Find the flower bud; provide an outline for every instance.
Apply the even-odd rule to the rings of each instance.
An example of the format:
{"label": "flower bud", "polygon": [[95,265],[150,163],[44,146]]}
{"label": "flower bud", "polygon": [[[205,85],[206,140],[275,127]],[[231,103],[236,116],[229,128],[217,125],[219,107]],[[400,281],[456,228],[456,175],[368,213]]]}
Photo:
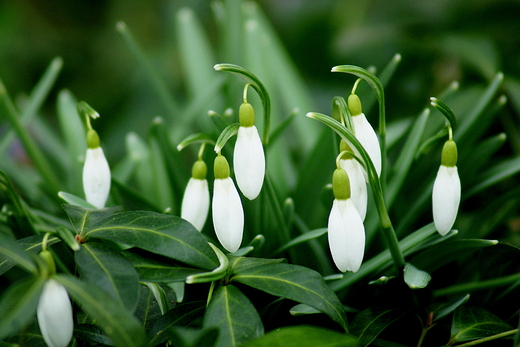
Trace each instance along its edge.
{"label": "flower bud", "polygon": [[86,157],[83,170],[83,186],[87,202],[88,202],[98,208],[104,208],[107,199],[110,191],[111,179],[110,169],[102,148],[98,146],[97,148],[88,148],[86,152]]}

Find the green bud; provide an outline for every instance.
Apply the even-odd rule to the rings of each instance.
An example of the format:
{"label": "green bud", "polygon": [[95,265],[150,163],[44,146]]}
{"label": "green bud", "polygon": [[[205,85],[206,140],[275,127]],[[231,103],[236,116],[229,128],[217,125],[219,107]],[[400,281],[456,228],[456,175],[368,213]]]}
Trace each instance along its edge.
{"label": "green bud", "polygon": [[199,160],[194,163],[194,164],[192,168],[192,178],[202,180],[206,179],[207,171],[207,167],[204,161],[203,160]]}
{"label": "green bud", "polygon": [[458,156],[456,143],[452,140],[448,140],[444,145],[442,151],[441,163],[443,166],[450,167],[455,167],[457,163],[457,158]]}
{"label": "green bud", "polygon": [[[340,153],[346,151],[353,152],[353,151],[346,141],[343,139],[341,139],[340,144]],[[345,160],[349,159],[353,159],[352,155],[348,154],[350,153],[346,153],[342,155],[341,159]]]}
{"label": "green bud", "polygon": [[221,155],[219,155],[215,158],[214,165],[214,173],[215,179],[224,179],[229,177],[230,176],[230,172],[229,165],[225,157]]}
{"label": "green bud", "polygon": [[356,94],[350,94],[348,98],[348,107],[350,112],[352,116],[356,116],[361,114],[362,113],[362,109],[361,102],[359,98]]}
{"label": "green bud", "polygon": [[255,119],[254,110],[251,104],[247,103],[244,103],[240,106],[239,111],[239,118],[240,126],[245,127],[250,127],[254,125]]}
{"label": "green bud", "polygon": [[99,147],[100,146],[100,142],[99,137],[96,131],[92,129],[89,129],[86,136],[87,140],[87,145],[89,149],[94,149]]}
{"label": "green bud", "polygon": [[51,275],[55,275],[56,273],[56,268],[54,260],[51,252],[47,250],[43,250],[45,251],[41,251],[39,255],[45,262],[47,266],[46,269],[48,270],[48,274]]}
{"label": "green bud", "polygon": [[348,174],[342,168],[338,168],[334,171],[332,181],[334,197],[338,200],[345,200],[350,198],[350,184]]}

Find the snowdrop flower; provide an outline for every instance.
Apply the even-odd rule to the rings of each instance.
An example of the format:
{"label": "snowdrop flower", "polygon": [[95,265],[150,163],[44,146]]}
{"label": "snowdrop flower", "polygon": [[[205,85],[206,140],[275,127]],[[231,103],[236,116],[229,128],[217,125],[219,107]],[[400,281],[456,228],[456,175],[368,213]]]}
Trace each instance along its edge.
{"label": "snowdrop flower", "polygon": [[100,141],[96,131],[90,128],[87,133],[87,142],[88,148],[86,153],[86,157],[83,170],[83,186],[87,202],[88,202],[98,208],[104,208],[107,199],[109,194],[111,181],[111,175],[109,166],[102,149],[99,145]]}
{"label": "snowdrop flower", "polygon": [[[345,153],[339,161],[341,168],[345,170],[348,176],[350,184],[351,198],[363,222],[366,216],[368,199],[367,184],[365,178],[365,173],[361,164],[349,154]],[[340,152],[348,151],[353,152],[349,145],[342,139],[340,143]]]}
{"label": "snowdrop flower", "polygon": [[351,94],[348,98],[348,107],[352,117],[352,123],[355,135],[368,154],[373,163],[379,177],[380,176],[381,170],[381,151],[378,138],[374,130],[362,112],[362,106],[359,97],[355,94]]}
{"label": "snowdrop flower", "polygon": [[197,229],[201,231],[204,225],[208,215],[210,198],[209,193],[208,183],[206,179],[207,167],[204,161],[199,159],[193,166],[192,171],[192,175],[185,190],[181,208],[181,217],[191,223]]}
{"label": "snowdrop flower", "polygon": [[333,175],[333,190],[335,198],[328,220],[328,237],[329,245],[334,262],[339,270],[343,272],[348,271],[356,272],[360,267],[364,255],[365,239],[365,232],[363,222],[350,196],[350,188],[349,177],[346,171],[341,168],[337,168]]}
{"label": "snowdrop flower", "polygon": [[41,294],[39,300],[37,308],[37,314],[38,322],[41,332],[46,343],[50,347],[64,347],[68,346],[72,338],[73,330],[73,319],[71,302],[65,287],[53,279],[49,279],[45,283]]}
{"label": "snowdrop flower", "polygon": [[258,196],[262,187],[265,174],[265,158],[262,143],[257,129],[254,124],[255,119],[254,110],[251,104],[245,102],[240,106],[239,113],[240,126],[238,130],[237,139],[234,150],[234,155],[233,160],[235,175],[238,185],[241,191],[248,199],[253,200]]}
{"label": "snowdrop flower", "polygon": [[241,245],[244,225],[244,214],[242,204],[237,190],[230,176],[230,172],[228,163],[225,157],[219,154],[215,159],[214,166],[214,172],[215,178],[212,205],[212,212],[214,228],[218,239],[224,248],[230,252],[236,252]]}
{"label": "snowdrop flower", "polygon": [[456,164],[457,160],[457,150],[456,143],[450,139],[444,145],[442,152],[441,164],[434,183],[432,195],[433,217],[435,226],[439,233],[444,236],[452,227],[456,218],[460,201],[461,191],[461,185]]}

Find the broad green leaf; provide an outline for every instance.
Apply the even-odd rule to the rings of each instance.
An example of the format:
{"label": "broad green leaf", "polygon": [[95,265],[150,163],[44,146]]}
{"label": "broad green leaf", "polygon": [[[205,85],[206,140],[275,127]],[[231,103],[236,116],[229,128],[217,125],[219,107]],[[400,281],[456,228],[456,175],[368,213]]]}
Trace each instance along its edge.
{"label": "broad green leaf", "polygon": [[100,238],[127,245],[138,247],[156,254],[160,254],[193,266],[205,269],[212,269],[218,266],[218,261],[212,249],[200,232],[189,223],[176,216],[146,211],[133,211],[113,213],[109,209],[95,210],[87,210],[68,205],[64,206],[73,224],[86,242],[90,238]]}
{"label": "broad green leaf", "polygon": [[59,197],[67,203],[76,206],[93,209],[96,209],[96,207],[88,202],[84,199],[70,193],[69,193],[62,191],[58,192],[58,197]]}
{"label": "broad green leaf", "polygon": [[357,339],[350,335],[344,334],[331,330],[319,327],[302,325],[303,326],[294,326],[279,328],[270,332],[259,338],[248,343],[243,344],[242,347],[318,347],[358,347]]}
{"label": "broad green leaf", "polygon": [[73,336],[81,340],[85,340],[94,343],[103,345],[114,346],[114,343],[103,333],[102,329],[95,325],[89,324],[76,324],[74,327],[74,331]]}
{"label": "broad green leaf", "polygon": [[471,295],[467,294],[460,299],[452,303],[437,310],[436,309],[435,315],[433,319],[433,321],[435,321],[444,317],[451,313],[461,305],[465,304],[469,299]]}
{"label": "broad green leaf", "polygon": [[[25,261],[29,260],[31,262],[33,261],[28,256],[27,252],[33,253],[37,253],[41,250],[42,242],[44,235],[36,235],[27,237],[22,239],[16,240],[16,245],[14,246],[10,243],[8,243],[13,241],[11,240],[4,242],[4,236],[0,234],[1,243],[9,248],[9,253],[16,252],[17,256],[20,257],[26,258]],[[10,269],[18,263],[12,258],[0,255],[0,275],[4,273]],[[50,236],[47,241],[47,246],[50,246],[56,243],[60,242],[60,239],[54,236]],[[32,267],[31,265],[25,264],[27,266]],[[2,247],[0,244],[0,250]]]}
{"label": "broad green leaf", "polygon": [[350,326],[351,333],[358,336],[360,346],[368,346],[384,329],[407,313],[407,310],[399,309],[385,309],[367,308],[356,315]]}
{"label": "broad green leaf", "polygon": [[110,294],[114,299],[119,300],[131,313],[135,309],[139,296],[139,275],[130,262],[119,252],[101,243],[95,242],[82,243],[80,250],[74,253],[76,265],[82,278],[87,282]]}
{"label": "broad green leaf", "polygon": [[159,307],[161,314],[163,315],[170,309],[170,305],[166,291],[158,284],[149,282],[145,282],[141,284],[143,284],[148,288],[154,297]]}
{"label": "broad green leaf", "polygon": [[21,331],[33,318],[35,314],[40,295],[45,279],[40,277],[29,277],[9,286],[4,292],[0,301],[0,310],[1,314],[0,325],[0,339]]}
{"label": "broad green leaf", "polygon": [[[36,274],[38,270],[36,264],[30,256],[25,250],[23,246],[19,244],[14,240],[3,233],[0,233],[0,255],[4,259],[0,259],[2,265],[4,261],[9,263],[9,261],[13,262],[23,267],[26,271],[31,272]],[[4,266],[10,267],[8,264]],[[9,270],[7,268],[5,271]]]}
{"label": "broad green leaf", "polygon": [[244,271],[249,271],[258,266],[269,264],[274,264],[279,263],[286,262],[286,260],[281,258],[277,259],[260,258],[246,257],[228,256],[229,260],[229,274],[234,275],[232,274],[240,273]]}
{"label": "broad green leaf", "polygon": [[342,305],[335,293],[327,285],[320,274],[315,271],[302,266],[287,264],[274,264],[265,264],[249,269],[245,268],[241,271],[234,273],[230,280],[245,284],[273,295],[287,298],[302,303],[309,305],[328,315],[332,319],[338,323],[347,331],[347,323],[345,313]]}
{"label": "broad green leaf", "polygon": [[262,322],[255,308],[249,300],[239,289],[232,285],[227,285],[219,287],[213,295],[204,316],[203,328],[218,328],[219,332],[219,336],[216,345],[218,347],[231,347],[238,346],[247,341],[263,335],[264,331]]}
{"label": "broad green leaf", "polygon": [[203,272],[203,270],[180,266],[168,258],[160,259],[155,259],[158,257],[143,256],[130,252],[124,252],[123,255],[130,261],[137,272],[141,281],[166,283],[175,282],[181,282],[185,281],[186,277],[190,275]]}
{"label": "broad green leaf", "polygon": [[214,347],[218,340],[218,329],[214,328],[212,329],[208,329],[188,328],[180,326],[176,326],[169,329],[170,338],[173,346],[178,347]]}
{"label": "broad green leaf", "polygon": [[488,311],[478,306],[462,305],[455,311],[451,331],[451,344],[455,343],[483,338],[498,334],[512,329],[512,327],[496,316]]}
{"label": "broad green leaf", "polygon": [[164,342],[170,338],[170,334],[171,329],[177,326],[182,326],[186,327],[189,326],[202,316],[206,308],[204,302],[193,301],[188,303],[178,305],[159,318],[151,328],[148,334],[150,336],[151,340],[148,346],[151,347],[155,346]]}
{"label": "broad green leaf", "polygon": [[294,316],[299,316],[303,315],[316,314],[321,313],[320,311],[311,306],[304,304],[300,304],[293,306],[290,310],[290,314]]}
{"label": "broad green leaf", "polygon": [[140,323],[123,305],[120,301],[114,299],[96,286],[80,280],[70,275],[59,275],[54,278],[65,287],[72,298],[103,330],[107,335],[117,346],[139,347],[143,346],[145,339],[144,330]]}

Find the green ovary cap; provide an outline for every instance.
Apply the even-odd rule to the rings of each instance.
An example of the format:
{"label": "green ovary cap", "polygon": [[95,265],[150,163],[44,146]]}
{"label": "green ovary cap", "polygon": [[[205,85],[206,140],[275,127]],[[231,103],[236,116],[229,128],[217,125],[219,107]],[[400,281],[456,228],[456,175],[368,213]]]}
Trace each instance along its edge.
{"label": "green ovary cap", "polygon": [[456,143],[452,140],[448,140],[444,145],[442,151],[441,163],[443,166],[450,167],[455,167],[457,163],[457,159],[458,155]]}
{"label": "green ovary cap", "polygon": [[41,251],[39,255],[45,262],[50,275],[55,275],[56,273],[56,268],[54,260],[51,252],[47,250],[43,250],[45,251]]}
{"label": "green ovary cap", "polygon": [[[346,151],[353,152],[353,151],[346,141],[343,139],[341,139],[340,144],[340,153]],[[349,159],[353,159],[352,155],[346,153],[342,155],[341,159],[345,160]]]}
{"label": "green ovary cap", "polygon": [[86,136],[87,140],[87,145],[89,149],[94,149],[99,147],[100,146],[100,142],[99,137],[96,131],[92,129],[89,129]]}
{"label": "green ovary cap", "polygon": [[348,107],[350,112],[352,116],[356,116],[361,114],[362,112],[362,107],[361,102],[359,98],[356,94],[350,94],[348,98]]}
{"label": "green ovary cap", "polygon": [[202,180],[206,179],[207,171],[207,167],[204,161],[203,160],[199,160],[194,163],[194,164],[192,168],[192,178]]}
{"label": "green ovary cap", "polygon": [[214,173],[215,179],[225,179],[229,177],[230,176],[230,172],[229,165],[225,157],[221,155],[219,155],[215,158],[214,165]]}
{"label": "green ovary cap", "polygon": [[244,103],[240,106],[239,111],[239,118],[240,126],[245,127],[250,127],[254,125],[255,119],[254,110],[251,104],[247,103]]}
{"label": "green ovary cap", "polygon": [[350,184],[349,180],[348,175],[342,168],[339,168],[334,171],[332,181],[334,197],[338,200],[345,200],[350,198]]}

